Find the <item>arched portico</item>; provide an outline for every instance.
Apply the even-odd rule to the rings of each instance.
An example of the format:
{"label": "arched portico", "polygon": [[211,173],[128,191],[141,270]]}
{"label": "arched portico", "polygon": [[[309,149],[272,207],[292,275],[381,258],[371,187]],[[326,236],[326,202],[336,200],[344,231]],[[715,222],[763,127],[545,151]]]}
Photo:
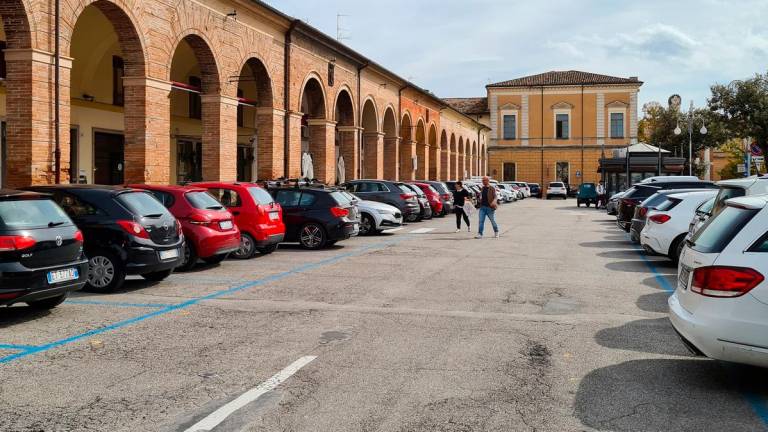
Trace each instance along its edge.
{"label": "arched portico", "polygon": [[236,160],[238,181],[248,182],[278,178],[283,168],[283,143],[278,132],[283,123],[282,112],[274,110],[273,83],[266,66],[262,60],[256,57],[249,57],[241,68],[237,85],[237,153]]}
{"label": "arched portico", "polygon": [[[305,83],[301,95],[300,104],[302,115],[302,131],[301,135],[302,143],[301,147],[302,159],[307,155],[312,158],[314,171],[314,179],[324,183],[333,184],[336,178],[335,173],[335,122],[326,119],[326,108],[325,95],[322,84],[317,77],[311,76]],[[308,173],[302,169],[301,177],[307,177]]]}
{"label": "arched portico", "polygon": [[382,130],[384,134],[383,164],[383,178],[390,180],[399,180],[398,166],[400,145],[400,138],[397,132],[397,122],[394,107],[388,106],[385,111]]}
{"label": "arched portico", "polygon": [[416,154],[415,142],[413,139],[413,128],[410,114],[406,112],[401,120],[400,135],[401,140],[399,148],[399,180],[404,181],[411,181],[415,180],[414,158]]}
{"label": "arched portico", "polygon": [[346,181],[351,180],[357,177],[357,168],[359,164],[359,152],[357,136],[357,129],[355,126],[355,116],[354,103],[350,91],[346,88],[342,88],[337,95],[334,113],[334,119],[336,123],[335,144],[334,160],[337,178],[336,182]]}
{"label": "arched portico", "polygon": [[443,181],[451,180],[450,169],[450,149],[447,134],[445,130],[441,131],[440,146],[440,180],[445,180]]}
{"label": "arched portico", "polygon": [[427,179],[430,161],[428,147],[426,141],[426,133],[423,119],[419,119],[415,130],[416,152],[416,164],[415,175],[417,179],[422,180]]}
{"label": "arched portico", "polygon": [[378,114],[375,101],[370,97],[365,103],[363,109],[362,127],[364,160],[363,175],[364,178],[383,178],[384,174],[384,133],[379,131],[379,125]]}
{"label": "arched portico", "polygon": [[437,130],[435,125],[433,122],[429,128],[428,136],[429,154],[430,163],[428,173],[429,171],[428,179],[436,181],[440,179],[440,170],[441,166],[440,147],[437,141]]}

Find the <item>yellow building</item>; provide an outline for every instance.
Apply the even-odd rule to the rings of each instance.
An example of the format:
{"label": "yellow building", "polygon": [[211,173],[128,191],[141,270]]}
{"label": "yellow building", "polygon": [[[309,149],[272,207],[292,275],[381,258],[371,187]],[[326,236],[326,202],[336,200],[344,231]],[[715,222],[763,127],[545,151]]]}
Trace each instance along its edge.
{"label": "yellow building", "polygon": [[637,143],[638,108],[637,95],[642,84],[637,77],[624,78],[577,71],[553,71],[488,85],[487,98],[461,99],[448,99],[449,104],[491,127],[488,151],[488,172],[497,179],[524,181],[545,184],[551,181],[563,181],[573,186],[586,182],[598,182],[602,176],[599,170],[601,157],[612,157],[613,151]]}

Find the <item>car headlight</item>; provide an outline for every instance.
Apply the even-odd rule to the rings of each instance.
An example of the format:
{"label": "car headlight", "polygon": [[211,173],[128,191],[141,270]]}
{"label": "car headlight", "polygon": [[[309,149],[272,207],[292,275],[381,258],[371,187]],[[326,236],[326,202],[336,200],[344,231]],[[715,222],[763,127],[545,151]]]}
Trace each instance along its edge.
{"label": "car headlight", "polygon": [[392,211],[384,209],[379,209],[376,211],[380,214],[386,215],[390,215],[395,214]]}

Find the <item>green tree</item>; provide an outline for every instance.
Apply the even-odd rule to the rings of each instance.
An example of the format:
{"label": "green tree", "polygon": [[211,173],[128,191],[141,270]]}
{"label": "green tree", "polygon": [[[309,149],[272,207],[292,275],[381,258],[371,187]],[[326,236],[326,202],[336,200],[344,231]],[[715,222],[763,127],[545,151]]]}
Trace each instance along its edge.
{"label": "green tree", "polygon": [[736,80],[727,85],[716,84],[711,87],[712,96],[708,102],[710,110],[721,127],[727,130],[728,135],[733,138],[753,138],[764,152],[768,152],[768,74],[757,74],[753,77],[744,81]]}
{"label": "green tree", "polygon": [[[639,122],[639,129],[638,136],[641,141],[667,150],[678,156],[687,157],[689,141],[688,126],[688,113],[682,112],[678,107],[661,105],[657,102],[648,102],[643,107],[643,117]],[[728,134],[719,117],[708,108],[694,109],[693,135],[693,150],[696,155],[702,148],[717,148],[728,140]],[[677,135],[673,132],[679,126],[682,134]],[[706,134],[701,133],[702,126],[706,126],[707,130]]]}

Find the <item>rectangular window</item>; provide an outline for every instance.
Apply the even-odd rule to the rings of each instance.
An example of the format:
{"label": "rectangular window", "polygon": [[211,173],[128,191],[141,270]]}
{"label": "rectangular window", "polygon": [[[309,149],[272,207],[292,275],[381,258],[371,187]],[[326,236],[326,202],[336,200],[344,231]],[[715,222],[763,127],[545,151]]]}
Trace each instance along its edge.
{"label": "rectangular window", "polygon": [[[240,103],[238,103],[237,110],[237,126],[240,127],[244,127],[244,106]],[[237,96],[238,98],[242,98],[244,97],[244,93],[241,89],[237,89]]]}
{"label": "rectangular window", "polygon": [[624,138],[624,113],[610,113],[610,138]]}
{"label": "rectangular window", "polygon": [[237,150],[237,180],[241,182],[251,182],[254,180],[253,175],[253,165],[255,158],[254,148],[250,145],[238,145]]}
{"label": "rectangular window", "polygon": [[516,179],[516,163],[504,163],[503,166],[503,181],[515,181]]}
{"label": "rectangular window", "polygon": [[[202,106],[201,97],[199,93],[191,92],[189,94],[189,118],[194,119],[202,119]],[[189,79],[189,84],[194,87],[200,89],[202,88],[202,83],[200,77],[190,76]]]}
{"label": "rectangular window", "polygon": [[202,143],[193,141],[181,140],[177,140],[177,184],[183,184],[202,180]]}
{"label": "rectangular window", "polygon": [[569,138],[569,114],[556,114],[556,139],[565,139]]}
{"label": "rectangular window", "polygon": [[503,115],[503,138],[506,140],[516,140],[516,115]]}
{"label": "rectangular window", "polygon": [[123,80],[125,73],[124,60],[118,56],[113,56],[112,64],[113,68],[113,105],[118,106],[124,106],[124,87]]}
{"label": "rectangular window", "polygon": [[7,71],[4,51],[7,47],[6,42],[4,41],[0,41],[0,79],[6,79],[7,77]]}

